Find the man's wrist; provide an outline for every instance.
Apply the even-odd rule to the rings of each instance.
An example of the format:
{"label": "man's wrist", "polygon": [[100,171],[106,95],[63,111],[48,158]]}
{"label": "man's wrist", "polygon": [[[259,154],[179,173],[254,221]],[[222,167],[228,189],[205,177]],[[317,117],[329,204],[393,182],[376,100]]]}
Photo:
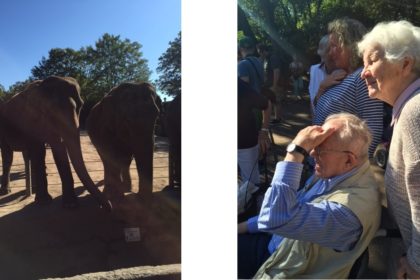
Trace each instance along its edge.
{"label": "man's wrist", "polygon": [[309,153],[307,149],[299,143],[292,142],[287,146],[286,151],[289,153],[298,153],[305,157],[308,157],[309,155]]}

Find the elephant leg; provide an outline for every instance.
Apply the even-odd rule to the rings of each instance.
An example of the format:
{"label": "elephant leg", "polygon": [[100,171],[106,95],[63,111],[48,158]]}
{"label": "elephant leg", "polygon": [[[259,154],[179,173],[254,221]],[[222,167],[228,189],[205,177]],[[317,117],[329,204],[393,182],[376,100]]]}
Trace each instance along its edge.
{"label": "elephant leg", "polygon": [[180,143],[179,143],[175,141],[172,143],[170,143],[169,148],[169,160],[170,184],[172,187],[181,186],[181,148]]}
{"label": "elephant leg", "polygon": [[168,169],[169,179],[169,183],[168,185],[173,188],[175,185],[175,167],[174,153],[172,151],[173,149],[171,143],[169,145],[168,162]]}
{"label": "elephant leg", "polygon": [[143,150],[135,154],[136,165],[139,179],[139,191],[138,193],[140,197],[144,197],[146,199],[150,198],[152,194],[153,190],[153,143],[150,145],[143,145]]}
{"label": "elephant leg", "polygon": [[51,148],[53,156],[55,162],[62,182],[63,204],[63,208],[74,208],[78,206],[77,197],[74,190],[74,182],[68,157],[66,149],[64,145],[61,141],[57,140],[58,141],[51,142]]}
{"label": "elephant leg", "polygon": [[45,161],[45,157],[46,153],[44,143],[40,142],[35,143],[31,143],[28,151],[31,162],[32,183],[35,185],[35,202],[39,204],[47,204],[52,201],[52,197],[49,195],[47,187],[48,187],[46,169]]}
{"label": "elephant leg", "polygon": [[105,160],[104,163],[104,172],[105,174],[104,179],[105,183],[104,192],[107,197],[112,201],[119,201],[123,199],[124,197],[124,193],[122,187],[121,188],[122,184],[121,178],[120,169],[118,165],[114,160],[114,162],[108,161],[110,160]]}
{"label": "elephant leg", "polygon": [[13,159],[13,152],[10,148],[9,146],[5,145],[1,147],[1,152],[3,167],[3,175],[2,175],[0,191],[0,195],[5,195],[11,192],[10,185],[10,172]]}
{"label": "elephant leg", "polygon": [[121,180],[122,184],[122,188],[124,192],[131,192],[132,190],[132,183],[130,173],[130,165],[132,160],[131,156],[128,161],[124,161],[121,166],[120,169]]}
{"label": "elephant leg", "polygon": [[174,180],[180,188],[181,186],[181,147],[180,143],[175,147],[173,152],[175,156],[174,157]]}
{"label": "elephant leg", "polygon": [[35,189],[31,179],[32,178],[31,171],[31,161],[29,157],[28,150],[27,152],[26,150],[22,152],[23,160],[24,158],[25,170],[25,179],[26,191],[26,195],[29,196],[33,193],[35,193]]}

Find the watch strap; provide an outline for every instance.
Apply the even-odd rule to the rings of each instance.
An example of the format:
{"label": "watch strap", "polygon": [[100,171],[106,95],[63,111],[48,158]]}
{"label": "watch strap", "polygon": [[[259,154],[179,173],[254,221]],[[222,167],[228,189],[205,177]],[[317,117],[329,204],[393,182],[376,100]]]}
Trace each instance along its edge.
{"label": "watch strap", "polygon": [[293,143],[292,143],[294,146],[294,148],[292,152],[297,152],[301,154],[305,157],[309,156],[309,153],[302,147]]}

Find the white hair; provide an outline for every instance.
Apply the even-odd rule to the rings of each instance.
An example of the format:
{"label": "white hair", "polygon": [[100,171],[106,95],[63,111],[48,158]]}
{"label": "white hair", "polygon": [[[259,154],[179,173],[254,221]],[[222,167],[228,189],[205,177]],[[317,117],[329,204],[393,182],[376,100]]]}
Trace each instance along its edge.
{"label": "white hair", "polygon": [[328,46],[329,34],[325,35],[320,39],[317,51],[317,54],[322,57],[323,56],[324,56],[328,48]]}
{"label": "white hair", "polygon": [[412,57],[414,60],[413,72],[420,74],[420,28],[411,24],[410,22],[404,20],[398,21],[382,22],[377,24],[370,32],[365,35],[358,45],[359,54],[362,55],[367,48],[376,45],[382,47],[385,53],[385,59],[393,63],[400,61],[406,57]]}
{"label": "white hair", "polygon": [[333,120],[337,120],[341,122],[342,126],[333,134],[343,147],[346,147],[352,150],[363,160],[368,158],[368,149],[372,141],[372,135],[368,126],[365,121],[361,119],[358,116],[345,112],[329,115],[326,119],[324,123]]}

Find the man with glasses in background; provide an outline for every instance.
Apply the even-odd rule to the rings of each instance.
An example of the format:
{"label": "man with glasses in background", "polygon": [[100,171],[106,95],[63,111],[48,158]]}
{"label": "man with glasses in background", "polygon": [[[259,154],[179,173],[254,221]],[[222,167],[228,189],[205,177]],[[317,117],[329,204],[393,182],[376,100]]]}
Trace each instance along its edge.
{"label": "man with glasses in background", "polygon": [[[328,117],[323,126],[310,126],[302,129],[288,147],[284,161],[277,163],[276,170],[270,187],[266,193],[259,215],[238,225],[238,278],[244,278],[347,278],[354,262],[365,250],[378,229],[380,218],[380,201],[378,188],[368,160],[368,150],[372,137],[365,122],[356,116],[348,113],[339,113]],[[302,160],[310,154],[315,160],[314,176],[310,177],[302,189],[298,190],[303,166]]]}

